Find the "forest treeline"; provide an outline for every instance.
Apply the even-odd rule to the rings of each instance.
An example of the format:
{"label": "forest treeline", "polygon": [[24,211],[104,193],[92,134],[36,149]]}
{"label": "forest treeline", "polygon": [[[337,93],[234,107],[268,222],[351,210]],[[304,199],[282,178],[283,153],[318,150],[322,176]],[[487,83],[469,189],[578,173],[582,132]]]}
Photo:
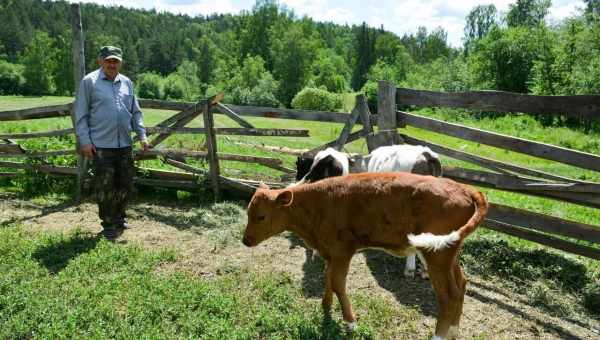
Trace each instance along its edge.
{"label": "forest treeline", "polygon": [[[560,22],[549,25],[546,19],[552,0],[516,0],[506,13],[500,13],[493,5],[477,6],[467,15],[462,47],[456,48],[448,44],[446,31],[441,27],[432,31],[420,26],[416,33],[399,36],[381,27],[370,27],[366,24],[349,26],[315,21],[307,17],[300,17],[274,0],[258,0],[251,10],[235,15],[223,14],[193,17],[149,10],[109,7],[86,3],[81,8],[85,37],[86,71],[97,69],[96,55],[101,45],[115,45],[123,47],[125,60],[123,72],[135,80],[139,97],[194,100],[224,90],[228,103],[335,110],[341,108],[341,94],[362,91],[374,99],[378,80],[386,79],[405,87],[449,91],[488,89],[551,95],[582,94],[600,94],[600,0],[585,0],[585,8]],[[71,48],[70,5],[64,1],[24,0],[0,0],[0,94],[45,95],[73,95]]]}

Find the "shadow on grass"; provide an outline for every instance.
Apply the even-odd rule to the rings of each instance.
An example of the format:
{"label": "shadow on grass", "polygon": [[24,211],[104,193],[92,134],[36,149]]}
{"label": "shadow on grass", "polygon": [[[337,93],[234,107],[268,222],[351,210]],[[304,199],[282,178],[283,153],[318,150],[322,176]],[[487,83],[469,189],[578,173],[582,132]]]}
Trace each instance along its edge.
{"label": "shadow on grass", "polygon": [[323,259],[319,256],[317,252],[307,247],[302,239],[291,233],[286,233],[285,236],[290,242],[290,249],[300,247],[304,248],[306,259],[302,267],[303,271],[302,285],[303,295],[306,297],[322,297],[324,289],[324,277],[325,263]]}
{"label": "shadow on grass", "polygon": [[368,249],[362,252],[365,257],[367,265],[379,286],[387,290],[393,294],[398,303],[408,306],[414,306],[418,308],[422,314],[429,316],[433,316],[437,315],[437,305],[434,291],[429,280],[422,279],[417,274],[414,279],[404,277],[403,273],[406,261],[404,257],[396,257],[379,250]]}
{"label": "shadow on grass", "polygon": [[330,313],[324,313],[320,326],[320,330],[316,330],[310,327],[310,323],[304,323],[305,326],[301,326],[299,330],[299,339],[305,340],[322,339],[345,339],[352,338],[347,336],[346,331],[339,326],[331,317]]}
{"label": "shadow on grass", "polygon": [[51,274],[56,274],[66,267],[71,260],[94,249],[99,241],[100,237],[99,236],[82,233],[76,233],[67,238],[62,238],[60,241],[40,246],[33,254],[32,257],[49,270]]}

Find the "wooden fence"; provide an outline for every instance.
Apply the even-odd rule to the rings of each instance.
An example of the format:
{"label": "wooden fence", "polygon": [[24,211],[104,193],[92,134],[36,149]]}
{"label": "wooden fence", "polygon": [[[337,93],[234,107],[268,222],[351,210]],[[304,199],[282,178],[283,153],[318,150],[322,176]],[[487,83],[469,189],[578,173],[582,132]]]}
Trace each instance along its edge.
{"label": "wooden fence", "polygon": [[[488,170],[484,171],[444,166],[444,176],[469,184],[574,203],[596,209],[600,208],[600,184],[578,180],[483,157],[415,138],[398,129],[408,125],[455,137],[594,171],[600,171],[600,156],[442,121],[397,110],[398,105],[422,107],[443,107],[500,112],[521,112],[544,115],[560,114],[593,120],[600,120],[600,96],[535,96],[493,91],[477,91],[462,93],[445,93],[398,88],[389,82],[381,81],[378,90],[378,115],[371,115],[364,96],[357,96],[356,104],[351,113],[311,111],[249,106],[223,105],[219,95],[193,103],[147,100],[140,100],[141,107],[180,111],[147,130],[152,144],[156,147],[172,134],[202,134],[206,136],[207,151],[160,149],[136,153],[136,159],[161,158],[165,163],[185,172],[178,172],[153,169],[139,169],[145,176],[136,178],[136,184],[163,187],[194,191],[199,189],[198,179],[203,175],[218,198],[223,188],[249,197],[259,183],[253,180],[229,178],[221,175],[220,160],[228,160],[257,163],[291,175],[296,170],[286,168],[280,159],[274,158],[220,153],[217,149],[217,135],[281,136],[308,137],[308,131],[299,129],[256,129],[244,116],[344,123],[339,138],[304,153],[312,154],[327,147],[341,148],[346,144],[365,137],[369,152],[378,146],[399,143],[426,145],[436,152],[451,158],[471,163]],[[569,252],[599,260],[600,250],[596,247],[583,245],[580,241],[600,244],[600,226],[580,223],[499,204],[492,204],[484,226],[508,234]],[[73,129],[14,134],[0,134],[0,157],[40,159],[58,155],[77,155],[77,167],[57,166],[42,162],[32,163],[0,160],[0,167],[35,170],[54,175],[76,176],[79,189],[85,187],[86,161],[77,151],[78,146],[73,150],[39,151],[27,150],[14,141],[20,139],[62,136],[75,133]],[[0,121],[32,119],[66,116],[73,116],[73,104],[0,112]],[[77,84],[83,75],[83,43],[79,5],[72,3],[74,77]],[[215,128],[213,114],[224,114],[239,124],[241,128]],[[208,170],[195,167],[185,162],[186,158],[208,159]],[[203,128],[190,128],[185,126],[202,114]],[[273,187],[282,187],[283,182],[267,183]],[[352,133],[355,124],[362,124],[362,129]],[[0,172],[0,176],[14,176],[14,173]],[[273,151],[286,151],[282,148]]]}
{"label": "wooden fence", "polygon": [[[464,183],[527,195],[544,197],[594,208],[600,208],[600,184],[573,179],[471,154],[426,141],[401,133],[400,137],[407,143],[425,145],[440,154],[476,165],[487,170],[479,171],[456,167],[444,167],[444,176]],[[496,91],[476,91],[461,93],[446,93],[399,88],[395,92],[395,104],[404,106],[460,108],[473,110],[514,113],[519,112],[541,115],[563,115],[594,120],[600,120],[600,96],[585,95],[579,96],[536,96]],[[498,204],[492,204],[485,222],[485,227],[562,250],[600,260],[600,249],[576,243],[583,240],[595,244],[600,243],[600,226],[579,223]],[[446,135],[540,158],[570,165],[589,170],[600,171],[600,155],[583,152],[442,121],[403,111],[396,111],[397,127],[408,125]],[[573,242],[555,236],[562,236],[577,240]]]}

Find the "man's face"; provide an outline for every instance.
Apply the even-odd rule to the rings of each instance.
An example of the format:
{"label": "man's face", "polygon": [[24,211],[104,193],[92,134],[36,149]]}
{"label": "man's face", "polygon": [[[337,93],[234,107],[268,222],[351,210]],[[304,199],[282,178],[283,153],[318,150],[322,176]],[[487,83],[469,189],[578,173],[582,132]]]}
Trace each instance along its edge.
{"label": "man's face", "polygon": [[118,73],[119,73],[121,65],[121,61],[117,59],[113,58],[108,58],[110,59],[100,59],[99,61],[100,65],[102,68],[104,73],[109,79],[114,80]]}

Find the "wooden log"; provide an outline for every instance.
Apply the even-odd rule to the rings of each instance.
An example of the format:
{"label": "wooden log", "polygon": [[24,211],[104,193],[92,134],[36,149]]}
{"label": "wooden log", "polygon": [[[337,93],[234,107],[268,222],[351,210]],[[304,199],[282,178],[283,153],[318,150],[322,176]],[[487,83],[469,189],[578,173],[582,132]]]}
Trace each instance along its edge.
{"label": "wooden log", "polygon": [[[227,107],[241,116],[249,116],[269,118],[289,119],[315,121],[330,122],[345,123],[347,120],[348,113],[318,111],[298,110],[279,108],[248,106],[228,105]],[[217,106],[212,109],[224,114],[223,109]]]}
{"label": "wooden log", "polygon": [[14,153],[23,154],[26,152],[20,145],[16,144],[0,144],[0,156],[3,156],[2,152],[3,153]]}
{"label": "wooden log", "polygon": [[[72,50],[74,91],[77,94],[79,88],[80,82],[85,76],[85,62],[84,43],[83,30],[81,16],[80,5],[75,3],[71,5]],[[87,179],[89,161],[81,152],[81,144],[79,139],[76,135],[76,144],[75,148],[78,154],[77,159],[77,167],[76,190],[75,195],[76,201],[79,201],[88,194],[85,190],[84,185]],[[70,108],[70,115],[74,129],[76,126],[76,118],[73,104]]]}
{"label": "wooden log", "polygon": [[567,252],[583,256],[597,260],[600,260],[600,250],[595,248],[577,244],[554,237],[514,226],[490,219],[484,219],[483,227],[531,241]]}
{"label": "wooden log", "polygon": [[569,192],[546,190],[521,190],[512,188],[517,184],[523,183],[523,180],[517,177],[473,170],[461,168],[444,166],[443,169],[443,176],[450,178],[459,182],[502,190],[520,193],[535,196],[550,198],[596,208],[600,207],[600,195],[593,193],[573,192]]}
{"label": "wooden log", "polygon": [[213,113],[211,109],[212,103],[210,99],[204,103],[203,110],[203,115],[206,138],[207,153],[209,165],[209,169],[210,177],[212,181],[211,184],[215,198],[218,199],[220,196],[220,172],[219,159],[217,153],[217,144],[216,135],[214,129],[214,120]]}
{"label": "wooden log", "polygon": [[194,173],[194,174],[205,175],[209,172],[206,170],[195,167],[179,161],[165,157],[163,160],[164,163],[171,165],[182,170]]}
{"label": "wooden log", "polygon": [[266,151],[275,152],[292,155],[299,156],[309,151],[309,149],[294,149],[286,147],[274,146],[265,145],[259,144],[255,144],[245,143],[237,141],[233,141],[234,144],[252,148]]}
{"label": "wooden log", "polygon": [[420,116],[405,112],[398,112],[399,119],[405,120],[407,124],[416,127],[429,130],[451,136],[497,147],[542,158],[560,162],[591,170],[600,171],[600,156],[592,154],[560,147],[548,144],[531,141],[524,139],[481,130],[452,123],[449,123],[434,119]]}
{"label": "wooden log", "polygon": [[57,105],[24,109],[16,110],[12,110],[4,111],[0,112],[0,121],[26,120],[33,119],[49,118],[58,117],[69,116],[69,106],[73,104],[63,104],[61,105]]}
{"label": "wooden log", "polygon": [[195,192],[199,191],[200,185],[193,181],[174,180],[154,179],[143,178],[135,177],[133,182],[138,185],[142,185],[146,186],[167,188],[180,190],[184,191]]}
{"label": "wooden log", "polygon": [[[137,158],[150,159],[155,158],[158,156],[165,156],[179,158],[187,157],[201,159],[207,159],[208,157],[207,152],[183,150],[161,149],[151,149],[147,151],[136,151],[135,154]],[[255,163],[267,166],[274,165],[282,165],[282,160],[274,158],[242,155],[222,153],[217,153],[220,160]]]}
{"label": "wooden log", "polygon": [[42,131],[38,132],[22,133],[4,134],[0,134],[0,139],[4,139],[8,138],[13,139],[27,139],[45,137],[55,137],[67,135],[75,133],[75,131],[72,127],[67,129],[56,130],[48,131]]}
{"label": "wooden log", "polygon": [[367,102],[365,94],[361,94],[356,96],[356,106],[358,107],[360,118],[360,122],[363,126],[363,134],[366,138],[368,151],[369,153],[378,147],[377,146],[373,138],[373,128],[371,122],[371,114]]}
{"label": "wooden log", "polygon": [[0,153],[0,157],[8,157],[21,158],[25,157],[30,158],[40,158],[57,156],[70,155],[76,154],[76,150],[57,150],[55,151],[37,152],[29,151],[22,153]]}
{"label": "wooden log", "polygon": [[387,81],[378,81],[378,132],[381,136],[381,143],[377,146],[397,144],[397,130],[396,103],[396,89],[394,85]]}
{"label": "wooden log", "polygon": [[[197,104],[193,102],[180,102],[160,100],[148,99],[139,99],[139,103],[141,108],[146,108],[166,110],[184,111],[188,110]],[[176,117],[174,120],[164,126],[174,123],[177,119]]]}
{"label": "wooden log", "polygon": [[[314,157],[319,151],[324,150],[329,147],[331,147],[335,146],[338,141],[338,139],[332,141],[312,149],[304,153],[303,156],[308,157]],[[364,132],[361,128],[361,130],[350,133],[346,141],[346,143],[350,143],[361,138],[364,134]]]}
{"label": "wooden log", "polygon": [[248,128],[254,128],[254,126],[249,122],[238,115],[232,110],[227,107],[226,105],[219,103],[217,105],[221,110],[220,111],[239,124],[243,127]]}
{"label": "wooden log", "polygon": [[[257,136],[264,136],[275,137],[279,136],[292,137],[309,137],[309,130],[299,129],[271,129],[249,128],[214,128],[215,133],[218,135],[234,135]],[[206,128],[190,128],[182,127],[178,128],[162,127],[149,127],[145,129],[150,133],[173,134],[206,134]]]}
{"label": "wooden log", "polygon": [[594,243],[600,243],[600,226],[595,226],[587,224],[570,221],[550,216],[529,211],[498,204],[490,203],[490,207],[486,218],[517,226],[519,226],[544,232],[560,235]]}
{"label": "wooden log", "polygon": [[32,165],[27,163],[7,161],[0,161],[0,167],[22,169],[31,169],[29,170],[35,169],[41,172],[50,174],[63,175],[77,175],[77,168],[73,167],[68,167],[48,165],[42,164],[36,165]]}
{"label": "wooden log", "polygon": [[570,178],[555,175],[540,171],[514,165],[505,162],[501,162],[494,160],[478,156],[457,150],[441,146],[437,144],[429,142],[403,134],[400,134],[406,143],[414,145],[421,145],[429,147],[434,152],[456,159],[469,162],[487,168],[500,172],[511,171],[519,174],[541,178],[556,181],[571,183],[595,184],[597,183],[585,182]]}
{"label": "wooden log", "polygon": [[[200,114],[202,113],[201,106],[202,108],[202,102],[198,102],[197,104],[191,107],[186,110],[175,115],[159,123],[157,126],[166,127],[168,123],[171,128],[178,128],[183,127],[191,121]],[[163,133],[153,139],[150,143],[154,147],[155,147],[167,138],[171,133]],[[174,119],[176,122],[171,123]]]}
{"label": "wooden log", "polygon": [[197,181],[197,176],[187,173],[171,171],[161,169],[145,168],[137,168],[138,177],[154,179],[180,180],[185,181]]}
{"label": "wooden log", "polygon": [[9,178],[16,177],[22,173],[16,172],[0,172],[0,177]]}
{"label": "wooden log", "polygon": [[398,88],[396,92],[396,99],[404,105],[413,105],[421,107],[446,107],[471,109],[484,111],[505,112],[520,112],[544,115],[555,114],[562,114],[573,117],[599,120],[600,116],[600,96],[596,95],[550,96],[538,96],[498,91],[479,91],[448,93]]}
{"label": "wooden log", "polygon": [[339,151],[342,149],[347,142],[348,137],[360,115],[360,111],[358,106],[355,106],[350,115],[342,130],[338,139],[337,139],[333,148]]}

